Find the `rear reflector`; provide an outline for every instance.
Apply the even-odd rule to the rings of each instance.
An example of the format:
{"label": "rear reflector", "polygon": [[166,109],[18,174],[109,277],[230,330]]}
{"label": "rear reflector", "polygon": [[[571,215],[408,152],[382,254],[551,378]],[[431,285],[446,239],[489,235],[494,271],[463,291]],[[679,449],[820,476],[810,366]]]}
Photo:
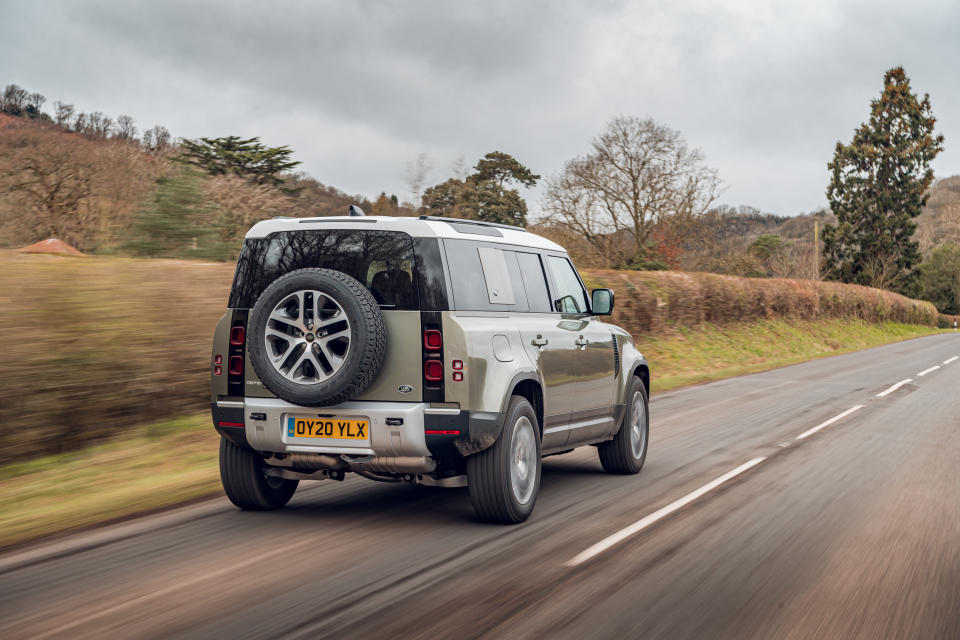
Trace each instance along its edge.
{"label": "rear reflector", "polygon": [[437,351],[441,349],[442,345],[442,335],[440,331],[431,329],[424,331],[423,340],[424,348],[431,351]]}
{"label": "rear reflector", "polygon": [[463,364],[462,360],[453,360],[451,364],[453,369],[456,370],[462,370],[463,368]]}
{"label": "rear reflector", "polygon": [[241,428],[245,426],[244,423],[233,422],[219,421],[218,424],[222,427],[239,427]]}
{"label": "rear reflector", "polygon": [[457,372],[453,372],[452,376],[452,380],[456,382],[463,381],[463,373],[458,371]]}
{"label": "rear reflector", "polygon": [[427,380],[432,382],[441,381],[443,377],[443,365],[441,361],[437,360],[427,360],[424,364],[424,378]]}
{"label": "rear reflector", "polygon": [[245,335],[245,331],[244,326],[235,326],[231,329],[230,340],[230,344],[236,346],[242,346],[244,343]]}
{"label": "rear reflector", "polygon": [[231,356],[229,360],[229,366],[228,371],[230,375],[242,375],[244,370],[244,362],[242,356]]}
{"label": "rear reflector", "polygon": [[223,358],[221,357],[223,356],[219,354],[215,356],[214,363],[218,365],[222,364]]}
{"label": "rear reflector", "polygon": [[222,375],[222,366],[218,365],[214,367],[214,374],[218,376]]}
{"label": "rear reflector", "polygon": [[425,430],[425,435],[460,435],[460,430]]}

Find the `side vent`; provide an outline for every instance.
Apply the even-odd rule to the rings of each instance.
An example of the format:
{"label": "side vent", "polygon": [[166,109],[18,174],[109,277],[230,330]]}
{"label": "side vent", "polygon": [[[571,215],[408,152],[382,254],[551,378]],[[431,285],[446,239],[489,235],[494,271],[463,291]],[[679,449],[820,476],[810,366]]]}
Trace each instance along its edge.
{"label": "side vent", "polygon": [[621,366],[621,359],[619,349],[618,337],[616,334],[612,334],[612,338],[614,355],[614,376],[615,378],[619,377],[620,370]]}

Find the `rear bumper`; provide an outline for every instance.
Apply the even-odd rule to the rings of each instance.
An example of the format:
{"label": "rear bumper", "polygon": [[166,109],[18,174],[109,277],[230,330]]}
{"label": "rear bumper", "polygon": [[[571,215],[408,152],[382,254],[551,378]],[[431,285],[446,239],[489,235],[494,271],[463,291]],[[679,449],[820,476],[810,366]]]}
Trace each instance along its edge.
{"label": "rear bumper", "polygon": [[[302,407],[274,398],[247,398],[242,400],[219,401],[211,405],[214,426],[219,433],[239,445],[266,452],[283,453],[314,453],[355,456],[398,457],[430,457],[438,460],[463,457],[487,448],[496,441],[502,421],[499,413],[462,411],[448,408],[433,408],[427,403],[379,402],[349,402],[329,407]],[[366,418],[369,422],[369,434],[366,440],[323,440],[291,436],[284,426],[289,415],[334,419],[341,418]]]}

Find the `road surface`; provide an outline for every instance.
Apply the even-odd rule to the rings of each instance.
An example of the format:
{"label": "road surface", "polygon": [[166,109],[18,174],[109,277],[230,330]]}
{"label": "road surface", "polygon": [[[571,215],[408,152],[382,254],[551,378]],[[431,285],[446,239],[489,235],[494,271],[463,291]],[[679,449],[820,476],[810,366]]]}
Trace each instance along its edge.
{"label": "road surface", "polygon": [[515,528],[476,523],[465,491],[374,483],[360,478],[304,485],[286,510],[272,513],[240,513],[221,499],[0,556],[0,638],[207,637],[232,638],[479,638],[960,638],[960,335],[944,334],[661,394],[654,392],[650,448],[645,467],[637,477],[604,475],[592,447],[545,460],[541,493],[532,520]]}

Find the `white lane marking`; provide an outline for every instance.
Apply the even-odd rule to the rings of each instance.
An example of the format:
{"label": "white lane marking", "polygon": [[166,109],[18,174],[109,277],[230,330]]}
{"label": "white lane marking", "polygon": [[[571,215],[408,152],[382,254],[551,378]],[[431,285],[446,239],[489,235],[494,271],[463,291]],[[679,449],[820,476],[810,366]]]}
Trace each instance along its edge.
{"label": "white lane marking", "polygon": [[803,439],[836,422],[864,407],[862,405],[857,405],[837,415],[802,433],[795,438],[798,440]]}
{"label": "white lane marking", "polygon": [[945,365],[949,364],[957,360],[960,356],[954,356],[944,361],[942,364]]}
{"label": "white lane marking", "polygon": [[876,397],[884,397],[900,388],[902,386],[911,382],[912,382],[912,379],[905,379],[891,386],[891,387],[880,393],[876,394]]}
{"label": "white lane marking", "polygon": [[767,457],[757,457],[739,466],[677,500],[591,546],[565,563],[566,567],[574,567],[589,560],[662,519],[733,478],[764,461]]}
{"label": "white lane marking", "polygon": [[937,370],[940,368],[940,365],[936,365],[934,366],[929,368],[917,374],[919,378],[920,377],[924,376],[927,374]]}

